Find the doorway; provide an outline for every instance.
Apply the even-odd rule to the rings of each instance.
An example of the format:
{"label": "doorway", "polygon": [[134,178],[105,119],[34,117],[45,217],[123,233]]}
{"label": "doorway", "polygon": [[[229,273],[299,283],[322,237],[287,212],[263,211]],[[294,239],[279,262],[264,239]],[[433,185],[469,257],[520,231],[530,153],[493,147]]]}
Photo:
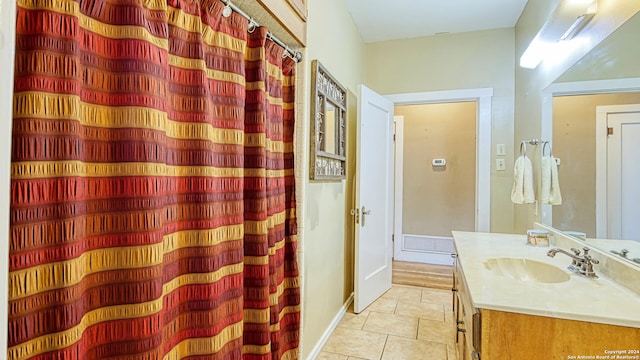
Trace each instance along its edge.
{"label": "doorway", "polygon": [[397,195],[400,204],[395,213],[399,231],[395,234],[396,249],[393,258],[397,261],[419,262],[433,264],[451,264],[451,254],[455,252],[451,235],[451,230],[468,231],[475,231],[475,147],[477,112],[477,101],[467,101],[395,106],[396,124],[395,148],[396,154],[396,165],[395,178]]}
{"label": "doorway", "polygon": [[[493,89],[475,89],[420,93],[391,95],[387,96],[397,106],[431,104],[442,104],[460,102],[472,103],[475,108],[475,122],[471,126],[475,131],[471,146],[475,152],[475,158],[470,171],[474,179],[471,193],[473,205],[469,215],[472,219],[465,230],[486,232],[490,231],[490,175],[491,165],[490,161],[491,141],[491,102]],[[396,176],[395,188],[394,251],[394,259],[397,260],[445,265],[452,265],[453,244],[450,231],[463,229],[450,229],[425,241],[421,238],[403,236],[403,195],[402,182],[398,181]],[[428,169],[432,169],[433,159],[428,158],[429,165]]]}

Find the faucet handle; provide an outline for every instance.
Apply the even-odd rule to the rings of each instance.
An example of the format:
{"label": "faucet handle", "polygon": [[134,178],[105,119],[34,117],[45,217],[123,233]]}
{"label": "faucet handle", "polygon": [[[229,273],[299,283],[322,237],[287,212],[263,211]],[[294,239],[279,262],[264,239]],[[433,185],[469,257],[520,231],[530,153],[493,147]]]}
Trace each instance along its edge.
{"label": "faucet handle", "polygon": [[584,256],[585,262],[588,262],[592,264],[599,264],[599,260],[590,256],[591,255],[586,255]]}
{"label": "faucet handle", "polygon": [[571,251],[576,255],[580,255],[580,250],[576,248],[570,248]]}
{"label": "faucet handle", "polygon": [[584,251],[583,256],[584,260],[593,264],[599,264],[599,260],[598,260],[594,258],[590,255],[588,253],[590,249],[588,247],[584,247],[583,250]]}

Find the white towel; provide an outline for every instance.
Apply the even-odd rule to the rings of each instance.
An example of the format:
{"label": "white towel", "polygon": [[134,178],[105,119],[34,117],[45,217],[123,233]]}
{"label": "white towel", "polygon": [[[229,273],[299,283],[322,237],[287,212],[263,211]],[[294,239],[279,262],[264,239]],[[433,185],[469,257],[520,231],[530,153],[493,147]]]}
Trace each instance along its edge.
{"label": "white towel", "polygon": [[511,199],[513,203],[517,204],[534,203],[535,201],[533,186],[533,174],[531,161],[529,159],[526,155],[522,155],[517,158],[514,167],[514,181],[511,195]]}
{"label": "white towel", "polygon": [[557,164],[553,156],[543,156],[541,160],[541,193],[540,195],[542,204],[559,205],[563,204],[559,186]]}

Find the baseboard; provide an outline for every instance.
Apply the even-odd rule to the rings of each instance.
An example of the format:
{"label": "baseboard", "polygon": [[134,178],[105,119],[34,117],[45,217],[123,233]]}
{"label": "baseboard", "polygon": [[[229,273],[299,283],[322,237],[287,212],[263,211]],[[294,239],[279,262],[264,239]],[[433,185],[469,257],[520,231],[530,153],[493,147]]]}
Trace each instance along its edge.
{"label": "baseboard", "polygon": [[318,356],[331,335],[342,319],[343,318],[354,299],[354,293],[351,293],[349,297],[340,310],[336,315],[328,327],[325,331],[320,339],[307,358],[307,360],[315,360]]}

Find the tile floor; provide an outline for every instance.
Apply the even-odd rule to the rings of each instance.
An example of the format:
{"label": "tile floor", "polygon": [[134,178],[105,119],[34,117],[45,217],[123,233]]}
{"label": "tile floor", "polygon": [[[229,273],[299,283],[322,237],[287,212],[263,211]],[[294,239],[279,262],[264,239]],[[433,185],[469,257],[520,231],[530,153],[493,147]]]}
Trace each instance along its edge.
{"label": "tile floor", "polygon": [[450,290],[443,290],[394,284],[390,290],[360,314],[354,314],[352,308],[348,311],[325,345],[317,360],[323,360],[448,360],[457,360],[452,309],[452,296]]}

